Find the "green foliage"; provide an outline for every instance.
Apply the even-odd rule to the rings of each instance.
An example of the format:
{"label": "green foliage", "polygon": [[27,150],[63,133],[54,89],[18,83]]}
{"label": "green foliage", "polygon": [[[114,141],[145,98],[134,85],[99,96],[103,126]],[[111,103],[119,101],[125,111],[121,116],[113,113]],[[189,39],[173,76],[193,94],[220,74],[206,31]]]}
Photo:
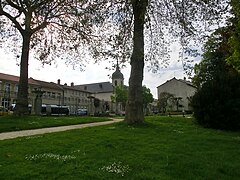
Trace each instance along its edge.
{"label": "green foliage", "polygon": [[216,128],[221,129],[240,129],[240,123],[239,119],[240,115],[240,75],[235,73],[217,78],[213,80],[206,82],[197,92],[194,96],[192,100],[192,105],[194,109],[194,115],[198,123],[206,127]]}
{"label": "green foliage", "polygon": [[211,80],[215,77],[221,74],[226,71],[226,68],[229,68],[226,64],[225,60],[227,56],[228,58],[229,52],[229,47],[227,43],[228,39],[230,35],[229,30],[229,28],[221,28],[217,30],[210,36],[210,37],[207,42],[204,46],[204,52],[202,61],[199,64],[195,65],[194,72],[195,72],[195,76],[194,76],[192,81],[195,86],[200,87],[206,82]]}
{"label": "green foliage", "polygon": [[164,113],[167,111],[167,107],[172,106],[174,98],[174,95],[170,93],[166,92],[162,92],[159,97],[158,104],[159,109]]}
{"label": "green foliage", "polygon": [[240,123],[239,119],[240,115],[240,75],[235,69],[230,66],[226,64],[226,58],[229,57],[229,49],[228,42],[229,34],[228,28],[224,28],[222,29],[218,29],[212,36],[207,43],[205,47],[205,52],[203,57],[203,61],[196,67],[197,70],[194,79],[195,84],[198,86],[198,91],[194,96],[192,100],[192,104],[194,111],[194,115],[198,123],[204,126],[213,128],[226,129],[240,129]]}
{"label": "green foliage", "polygon": [[154,99],[152,94],[150,90],[150,89],[145,86],[143,86],[143,104],[145,108],[146,108],[148,104],[153,102]]}
{"label": "green foliage", "polygon": [[126,86],[116,86],[115,89],[114,95],[112,96],[112,100],[115,102],[120,102],[126,104],[126,103],[128,96],[128,90]]}
{"label": "green foliage", "polygon": [[0,141],[1,152],[0,155],[0,176],[3,179],[115,179],[202,179],[239,179],[240,174],[239,170],[240,166],[240,132],[236,133],[204,129],[194,124],[191,118],[173,117],[164,117],[155,116],[146,118],[146,123],[141,125],[130,126],[123,123],[63,132],[26,137],[9,140]]}
{"label": "green foliage", "polygon": [[231,56],[227,58],[227,62],[231,65],[237,70],[240,71],[240,40],[239,42],[240,36],[240,9],[239,0],[231,0],[232,12],[234,16],[234,18],[230,19],[230,21],[232,24],[232,34],[230,38],[229,39],[229,44],[231,48]]}

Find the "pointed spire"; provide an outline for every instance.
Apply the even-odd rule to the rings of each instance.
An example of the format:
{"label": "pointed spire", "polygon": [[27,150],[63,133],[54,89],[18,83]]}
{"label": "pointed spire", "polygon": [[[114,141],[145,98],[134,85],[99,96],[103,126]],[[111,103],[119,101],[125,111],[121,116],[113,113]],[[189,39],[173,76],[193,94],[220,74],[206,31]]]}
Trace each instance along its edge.
{"label": "pointed spire", "polygon": [[118,60],[117,58],[117,63],[116,70],[119,70],[120,69],[119,66]]}
{"label": "pointed spire", "polygon": [[118,59],[117,61],[116,70],[115,71],[112,75],[112,79],[124,79],[123,75],[120,70],[119,65]]}

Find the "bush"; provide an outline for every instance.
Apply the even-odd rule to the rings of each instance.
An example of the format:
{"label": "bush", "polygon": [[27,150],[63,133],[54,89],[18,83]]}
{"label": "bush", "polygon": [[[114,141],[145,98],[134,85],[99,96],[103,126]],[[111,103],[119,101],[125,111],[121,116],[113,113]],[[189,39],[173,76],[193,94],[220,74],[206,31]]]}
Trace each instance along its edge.
{"label": "bush", "polygon": [[197,122],[205,127],[220,129],[233,130],[240,130],[240,119],[239,121],[240,113],[240,77],[238,73],[234,73],[232,74],[223,76],[213,80],[206,82],[197,92],[194,96],[192,100],[192,104],[194,112],[195,117]]}

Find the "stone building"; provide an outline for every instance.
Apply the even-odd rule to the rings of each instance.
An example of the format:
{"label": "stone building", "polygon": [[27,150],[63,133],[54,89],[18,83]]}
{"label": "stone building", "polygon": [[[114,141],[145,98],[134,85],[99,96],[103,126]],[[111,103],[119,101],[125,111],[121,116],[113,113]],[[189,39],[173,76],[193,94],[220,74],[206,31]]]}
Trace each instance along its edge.
{"label": "stone building", "polygon": [[[111,97],[114,93],[114,87],[116,86],[123,85],[124,78],[122,73],[120,71],[118,64],[117,63],[116,71],[112,75],[112,83],[108,82],[102,82],[89,84],[77,85],[73,83],[69,86],[66,84],[62,84],[59,78],[57,83],[51,82],[47,82],[30,78],[28,79],[29,89],[28,91],[29,97],[28,101],[30,106],[34,106],[37,95],[36,92],[42,92],[41,97],[41,103],[47,105],[68,106],[71,114],[75,114],[78,109],[86,109],[93,113],[96,111],[93,106],[93,100],[96,99],[100,100],[101,104],[100,108],[97,111],[101,112],[106,111],[110,111],[115,112],[117,108],[115,104],[112,102]],[[9,108],[11,105],[16,103],[17,97],[19,77],[17,76],[1,73],[0,74],[0,105]]]}
{"label": "stone building", "polygon": [[[76,88],[80,90],[84,90],[90,92],[91,94],[90,100],[91,102],[90,104],[92,113],[99,112],[103,112],[108,111],[116,113],[116,111],[120,110],[121,109],[120,105],[116,105],[116,103],[112,102],[112,98],[111,98],[114,94],[114,87],[124,85],[124,77],[120,70],[118,63],[117,64],[116,69],[114,73],[112,75],[112,83],[110,82],[103,82],[87,84],[78,85],[74,86]],[[96,99],[100,100],[100,106],[98,109],[94,109],[94,107],[93,103],[94,99]],[[118,107],[115,106],[120,106]]]}
{"label": "stone building", "polygon": [[158,97],[158,99],[160,99],[161,93],[166,92],[171,94],[175,97],[178,102],[179,100],[178,105],[179,103],[180,107],[177,107],[177,103],[173,108],[174,111],[179,110],[191,111],[192,110],[191,108],[190,101],[192,97],[195,93],[196,91],[196,87],[190,82],[185,80],[177,79],[175,77],[171,79],[162,84],[157,87]]}
{"label": "stone building", "polygon": [[[57,83],[41,81],[29,77],[28,81],[29,87],[28,89],[29,97],[28,101],[30,106],[33,106],[36,96],[35,90],[42,91],[42,104],[48,105],[69,106],[70,114],[74,114],[79,108],[88,108],[89,104],[89,100],[88,98],[91,94],[90,92],[83,90],[77,89],[72,82],[71,86],[67,86],[67,84],[61,85],[59,79]],[[8,108],[12,105],[16,103],[17,97],[19,77],[7,74],[0,73],[0,98],[1,106]]]}

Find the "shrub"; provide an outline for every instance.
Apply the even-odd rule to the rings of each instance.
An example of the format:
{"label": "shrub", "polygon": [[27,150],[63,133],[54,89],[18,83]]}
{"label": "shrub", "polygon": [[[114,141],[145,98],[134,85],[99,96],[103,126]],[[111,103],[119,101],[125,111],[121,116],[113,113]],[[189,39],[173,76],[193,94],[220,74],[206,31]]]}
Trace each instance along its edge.
{"label": "shrub", "polygon": [[197,122],[205,127],[215,128],[218,129],[235,130],[240,129],[240,119],[239,121],[240,113],[240,77],[238,73],[231,73],[233,74],[224,75],[220,77],[210,81],[208,81],[202,85],[202,86],[197,92],[194,96],[192,100],[192,104],[194,112],[195,117]]}

